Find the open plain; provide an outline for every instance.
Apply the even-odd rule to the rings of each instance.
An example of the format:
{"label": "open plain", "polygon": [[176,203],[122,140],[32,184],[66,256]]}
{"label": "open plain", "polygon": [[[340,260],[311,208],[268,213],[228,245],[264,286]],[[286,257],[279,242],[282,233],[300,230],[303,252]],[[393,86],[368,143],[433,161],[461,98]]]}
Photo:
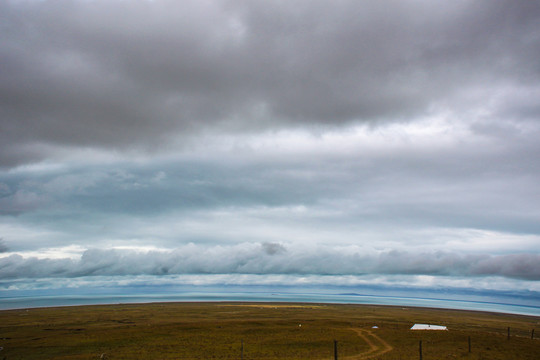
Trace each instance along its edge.
{"label": "open plain", "polygon": [[[420,340],[423,360],[436,359],[538,359],[540,355],[540,317],[481,312],[407,307],[357,305],[262,303],[155,303],[147,304],[85,306],[0,311],[0,359],[267,359],[334,359],[334,345],[336,340],[338,359],[420,359]],[[410,331],[415,322],[448,326],[448,331]]]}

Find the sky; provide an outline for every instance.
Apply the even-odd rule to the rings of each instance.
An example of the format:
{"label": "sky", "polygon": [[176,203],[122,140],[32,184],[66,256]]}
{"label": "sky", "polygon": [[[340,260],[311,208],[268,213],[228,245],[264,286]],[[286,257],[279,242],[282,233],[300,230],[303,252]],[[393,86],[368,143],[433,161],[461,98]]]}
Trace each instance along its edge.
{"label": "sky", "polygon": [[0,0],[0,282],[9,289],[28,279],[77,279],[86,281],[106,277],[171,276],[202,280],[206,276],[245,276],[253,282],[317,282],[326,275],[345,283],[388,283],[530,291],[540,291],[540,9],[540,3],[528,0],[459,0],[448,2],[421,0],[297,0],[293,1],[187,0]]}

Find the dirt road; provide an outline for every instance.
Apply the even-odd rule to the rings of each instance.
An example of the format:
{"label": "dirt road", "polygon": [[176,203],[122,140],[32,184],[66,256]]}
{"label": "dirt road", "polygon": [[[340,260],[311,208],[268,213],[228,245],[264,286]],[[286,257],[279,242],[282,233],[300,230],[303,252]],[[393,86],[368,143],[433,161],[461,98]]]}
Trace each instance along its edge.
{"label": "dirt road", "polygon": [[370,349],[365,352],[351,356],[343,357],[343,359],[350,360],[370,359],[381,355],[393,350],[393,347],[387,343],[387,342],[371,331],[363,329],[353,328],[351,330],[355,331],[358,335],[360,337],[369,345]]}

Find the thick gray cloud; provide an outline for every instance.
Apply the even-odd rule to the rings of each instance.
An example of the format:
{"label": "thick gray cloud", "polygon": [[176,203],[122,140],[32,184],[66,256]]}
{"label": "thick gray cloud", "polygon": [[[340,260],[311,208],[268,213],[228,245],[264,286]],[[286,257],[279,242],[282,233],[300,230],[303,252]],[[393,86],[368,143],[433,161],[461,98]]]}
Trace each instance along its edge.
{"label": "thick gray cloud", "polygon": [[[161,148],[172,137],[184,137],[210,129],[224,131],[321,124],[335,125],[357,121],[405,121],[435,109],[450,109],[468,114],[489,105],[515,119],[536,119],[538,114],[534,93],[538,93],[540,42],[537,26],[540,7],[532,1],[460,1],[442,5],[423,1],[297,1],[293,3],[258,1],[95,1],[1,1],[0,9],[2,27],[0,89],[0,164],[10,166],[46,158],[50,153],[50,146],[153,150]],[[521,88],[502,102],[496,96],[513,87]]]}
{"label": "thick gray cloud", "polygon": [[394,274],[451,276],[499,276],[529,280],[540,280],[540,255],[535,254],[503,255],[496,256],[485,254],[465,256],[450,252],[424,253],[415,253],[392,251],[374,255],[368,255],[346,248],[320,248],[315,251],[297,248],[288,252],[283,244],[240,244],[232,246],[206,247],[191,244],[175,250],[166,252],[138,252],[126,250],[86,250],[78,260],[25,258],[16,255],[0,258],[0,279],[22,278],[135,275],[195,274],[306,274],[341,275]]}

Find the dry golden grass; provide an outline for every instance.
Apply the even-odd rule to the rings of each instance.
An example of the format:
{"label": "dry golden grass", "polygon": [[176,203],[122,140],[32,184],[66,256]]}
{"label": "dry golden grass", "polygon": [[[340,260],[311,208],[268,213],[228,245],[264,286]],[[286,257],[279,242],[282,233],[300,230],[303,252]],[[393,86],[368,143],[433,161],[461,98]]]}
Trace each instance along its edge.
{"label": "dry golden grass", "polygon": [[[0,311],[0,359],[240,359],[243,341],[243,359],[333,359],[333,340],[338,340],[339,359],[419,359],[419,340],[423,341],[423,360],[436,359],[540,359],[540,339],[530,339],[531,330],[536,328],[540,338],[540,317],[450,310],[380,306],[316,304],[198,303],[157,303],[148,304],[89,306]],[[413,323],[428,323],[448,326],[449,331],[409,331]],[[471,337],[472,353],[468,353],[468,337]],[[511,327],[511,338],[507,339],[507,327]]]}

